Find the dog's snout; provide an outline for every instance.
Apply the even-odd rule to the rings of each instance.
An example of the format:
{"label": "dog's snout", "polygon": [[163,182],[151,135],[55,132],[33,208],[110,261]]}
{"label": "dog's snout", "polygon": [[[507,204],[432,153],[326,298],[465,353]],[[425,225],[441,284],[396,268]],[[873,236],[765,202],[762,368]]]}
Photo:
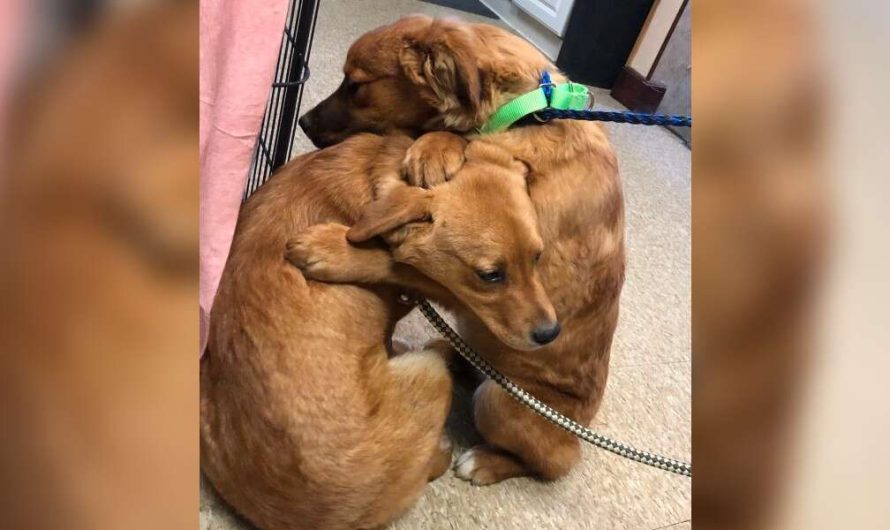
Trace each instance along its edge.
{"label": "dog's snout", "polygon": [[560,333],[561,329],[559,322],[553,322],[537,327],[532,333],[532,337],[535,342],[540,345],[545,345],[554,341]]}
{"label": "dog's snout", "polygon": [[314,130],[315,123],[315,119],[311,111],[303,115],[298,121],[298,123],[301,128],[307,135]]}

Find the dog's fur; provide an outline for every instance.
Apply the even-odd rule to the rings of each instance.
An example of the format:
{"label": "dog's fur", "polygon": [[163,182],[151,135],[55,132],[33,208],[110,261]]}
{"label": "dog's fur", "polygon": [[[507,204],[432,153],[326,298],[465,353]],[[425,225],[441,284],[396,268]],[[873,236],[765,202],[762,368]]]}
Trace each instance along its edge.
{"label": "dog's fur", "polygon": [[[398,172],[411,141],[408,137],[359,135],[331,148],[299,157],[275,176],[244,205],[213,309],[208,350],[201,365],[201,466],[221,495],[238,510],[266,530],[301,528],[364,528],[381,526],[399,515],[415,501],[427,481],[445,473],[451,462],[451,444],[442,434],[451,399],[451,382],[440,345],[390,358],[387,343],[395,323],[406,312],[392,287],[325,284],[306,280],[300,270],[286,261],[326,242],[348,249],[347,236],[356,242],[384,235],[388,248],[368,246],[360,251],[381,256],[399,255],[413,267],[395,266],[393,275],[444,296],[453,291],[499,335],[518,347],[533,348],[528,338],[535,327],[555,321],[554,310],[541,285],[534,258],[542,246],[525,180],[527,168],[498,147],[470,145],[461,156],[465,161],[454,180],[431,191],[407,185]],[[488,289],[475,272],[498,263],[517,279],[508,289]],[[484,227],[487,237],[470,237],[476,225]],[[323,261],[305,265],[323,268]]]}
{"label": "dog's fur", "polygon": [[[512,380],[569,417],[587,425],[600,405],[606,383],[611,344],[618,317],[619,296],[623,284],[625,260],[623,200],[616,159],[602,128],[589,122],[559,121],[535,126],[521,127],[473,140],[504,149],[530,166],[530,193],[536,209],[545,246],[540,266],[544,286],[552,299],[564,331],[556,341],[533,354],[507,348],[486,329],[471,311],[459,311],[461,334]],[[344,69],[346,78],[339,89],[300,120],[301,125],[316,145],[329,145],[361,130],[418,132],[445,128],[466,133],[480,127],[501,104],[538,86],[542,70],[550,71],[555,83],[566,80],[540,53],[523,40],[493,26],[411,16],[362,36],[350,49]],[[552,480],[565,475],[580,458],[579,441],[513,400],[492,381],[485,381],[475,394],[475,423],[487,443],[472,449],[458,461],[457,475],[481,485],[512,477],[529,474]],[[453,164],[440,155],[441,141],[415,146],[407,168],[421,171],[412,177],[431,186],[448,178]]]}

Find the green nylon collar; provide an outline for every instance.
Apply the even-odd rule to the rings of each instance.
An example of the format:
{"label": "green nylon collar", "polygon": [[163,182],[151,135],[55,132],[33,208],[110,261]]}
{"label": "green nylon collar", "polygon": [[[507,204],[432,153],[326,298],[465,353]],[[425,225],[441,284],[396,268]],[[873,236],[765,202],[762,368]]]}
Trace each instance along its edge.
{"label": "green nylon collar", "polygon": [[553,84],[549,105],[542,85],[537,88],[518,97],[498,108],[485,125],[479,129],[479,133],[486,134],[503,131],[522,118],[539,111],[548,108],[563,110],[583,110],[587,107],[589,95],[587,87],[580,84],[568,82],[569,83]]}

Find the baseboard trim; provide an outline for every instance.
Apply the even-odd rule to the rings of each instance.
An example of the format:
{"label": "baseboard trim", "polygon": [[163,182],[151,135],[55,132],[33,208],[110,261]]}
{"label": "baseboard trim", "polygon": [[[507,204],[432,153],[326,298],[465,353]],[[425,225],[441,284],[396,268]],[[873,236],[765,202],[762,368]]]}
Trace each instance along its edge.
{"label": "baseboard trim", "polygon": [[647,79],[634,69],[625,65],[616,79],[610,94],[618,101],[633,111],[650,113],[656,111],[666,92],[666,86]]}

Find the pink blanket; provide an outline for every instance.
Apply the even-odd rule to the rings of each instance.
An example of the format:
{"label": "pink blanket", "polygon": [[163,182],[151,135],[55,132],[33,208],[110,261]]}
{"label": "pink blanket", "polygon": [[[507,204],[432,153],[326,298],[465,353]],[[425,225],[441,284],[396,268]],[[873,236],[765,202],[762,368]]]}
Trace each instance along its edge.
{"label": "pink blanket", "polygon": [[[22,50],[22,37],[27,24],[30,20],[30,13],[21,1],[6,1],[0,3],[0,168],[4,161],[7,129],[8,101],[11,96],[20,54]],[[4,178],[0,174],[0,179]]]}
{"label": "pink blanket", "polygon": [[289,0],[202,0],[200,18],[200,257],[200,295],[201,353],[206,345],[209,313],[229,250],[253,151],[273,78]]}

